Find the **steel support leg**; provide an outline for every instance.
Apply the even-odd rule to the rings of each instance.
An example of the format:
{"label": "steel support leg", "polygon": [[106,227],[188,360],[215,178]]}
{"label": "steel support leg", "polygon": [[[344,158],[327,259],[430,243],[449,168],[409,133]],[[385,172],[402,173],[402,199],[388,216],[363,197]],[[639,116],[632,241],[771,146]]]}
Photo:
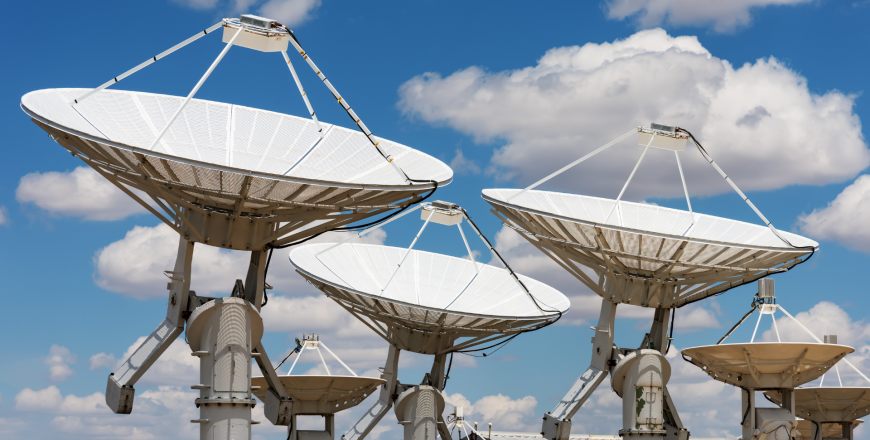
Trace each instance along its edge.
{"label": "steel support leg", "polygon": [[545,439],[554,440],[567,440],[570,434],[571,419],[606,377],[608,372],[608,361],[611,357],[613,345],[615,313],[617,305],[609,301],[602,299],[600,315],[597,327],[594,327],[595,335],[592,339],[593,346],[591,364],[589,368],[577,379],[568,392],[551,412],[545,414],[542,429],[542,434]]}
{"label": "steel support leg", "polygon": [[346,434],[342,436],[342,440],[363,440],[383,417],[392,406],[394,397],[397,380],[397,373],[400,350],[394,346],[390,345],[388,356],[381,378],[386,380],[386,383],[382,386],[378,400],[358,421]]}
{"label": "steel support leg", "polygon": [[140,345],[128,358],[124,359],[121,365],[116,372],[110,374],[107,381],[106,402],[109,408],[117,414],[130,414],[132,410],[135,391],[133,387],[140,378],[179,335],[184,330],[185,318],[188,313],[188,300],[190,284],[190,277],[194,243],[180,238],[174,270],[166,273],[171,278],[168,285],[169,295],[166,318]]}

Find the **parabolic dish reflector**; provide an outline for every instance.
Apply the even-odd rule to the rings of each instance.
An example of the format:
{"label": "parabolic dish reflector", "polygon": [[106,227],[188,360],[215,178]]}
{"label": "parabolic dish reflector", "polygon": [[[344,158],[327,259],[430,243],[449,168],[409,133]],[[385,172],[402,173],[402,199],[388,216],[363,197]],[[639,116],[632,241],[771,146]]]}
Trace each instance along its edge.
{"label": "parabolic dish reflector", "polygon": [[[485,189],[481,196],[493,206],[502,220],[598,294],[610,301],[650,307],[678,307],[756,280],[772,273],[784,271],[805,260],[818,243],[797,235],[780,231],[795,247],[788,246],[767,227],[718,217],[646,204],[621,201],[606,222],[607,215],[616,204],[615,200],[563,193],[532,190],[518,195],[520,189]],[[602,287],[583,271],[584,267],[609,276],[609,282]]]}
{"label": "parabolic dish reflector", "polygon": [[[832,438],[833,439],[843,439],[843,428],[841,424],[837,423],[825,423],[821,425],[822,429],[822,439]],[[807,420],[798,420],[797,428],[800,433],[800,436],[795,438],[802,440],[818,440],[818,437],[813,438],[812,434],[813,425],[811,421]],[[854,420],[854,426],[856,427],[861,424],[864,420]]]}
{"label": "parabolic dish reflector", "polygon": [[[569,308],[570,302],[564,295],[546,284],[521,275],[520,279],[534,296],[535,301],[518,285],[507,270],[478,263],[479,274],[470,260],[416,250],[412,250],[385,291],[381,290],[408,249],[374,245],[346,243],[319,254],[334,245],[327,243],[297,246],[290,252],[290,260],[300,274],[319,289],[357,317],[363,316],[392,328],[399,327],[415,332],[460,337],[476,337],[516,333],[535,329],[554,321]],[[423,352],[407,346],[399,348]]]}
{"label": "parabolic dish reflector", "polygon": [[[796,416],[818,422],[849,422],[870,414],[870,388],[864,387],[810,387],[794,389]],[[780,391],[768,391],[764,393],[776,404],[781,404],[782,399]]]}
{"label": "parabolic dish reflector", "polygon": [[[148,205],[161,204],[168,216],[160,218],[191,240],[234,249],[262,249],[266,243],[283,244],[325,230],[398,208],[395,204],[413,202],[435,185],[447,185],[452,179],[452,170],[439,160],[400,144],[380,138],[380,147],[394,158],[409,178],[425,182],[408,182],[382,157],[361,132],[323,123],[322,139],[312,120],[242,106],[192,99],[153,149],[150,145],[185,98],[139,92],[104,90],[73,106],[68,103],[89,89],[46,89],[27,93],[22,99],[21,108],[53,138],[119,187],[145,192]],[[262,225],[246,229],[233,225],[225,235],[213,232],[203,216],[222,215]],[[315,228],[293,234],[306,227]]]}
{"label": "parabolic dish reflector", "polygon": [[[315,414],[334,413],[358,405],[381,385],[387,382],[383,379],[353,376],[309,375],[287,375],[278,377],[288,395],[294,402],[294,411],[298,414]],[[252,385],[261,387],[254,390],[253,394],[264,403],[268,387],[265,377],[252,377]]]}
{"label": "parabolic dish reflector", "polygon": [[712,378],[738,387],[762,390],[767,389],[785,389],[794,388],[819,378],[841,359],[855,350],[851,347],[832,344],[804,343],[737,343],[695,347],[682,350],[682,356],[691,358],[690,362],[700,368]]}

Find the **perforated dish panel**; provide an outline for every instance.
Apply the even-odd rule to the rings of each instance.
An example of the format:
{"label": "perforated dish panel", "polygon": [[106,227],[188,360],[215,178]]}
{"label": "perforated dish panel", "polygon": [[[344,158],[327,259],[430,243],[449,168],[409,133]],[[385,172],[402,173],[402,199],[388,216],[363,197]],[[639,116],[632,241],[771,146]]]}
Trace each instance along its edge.
{"label": "perforated dish panel", "polygon": [[[614,301],[652,307],[677,307],[790,268],[804,260],[819,243],[794,234],[779,232],[798,248],[788,246],[766,227],[733,220],[646,204],[622,202],[605,223],[606,217],[616,202],[612,200],[557,192],[528,191],[510,200],[518,189],[486,189],[481,196],[493,206],[506,225],[514,229],[598,294]],[[611,290],[606,292],[582,270],[586,266],[602,276],[610,276],[619,282],[625,299]]]}
{"label": "perforated dish panel", "polygon": [[[404,179],[398,175],[360,132],[322,122],[326,135],[321,141],[312,120],[236,105],[193,99],[152,151],[177,158],[246,171],[310,180],[351,184],[384,185],[405,185]],[[141,149],[147,149],[183,101],[183,97],[105,89],[73,107],[68,104],[70,100],[85,93],[87,89],[46,89],[29,93],[22,98],[22,106],[30,113],[56,125],[118,144]],[[382,139],[380,145],[388,153],[394,155],[404,171],[413,178],[446,182],[452,178],[452,171],[443,162],[401,144]]]}
{"label": "perforated dish panel", "polygon": [[[434,185],[429,182],[407,183],[377,151],[362,133],[324,123],[325,136],[320,139],[312,120],[235,105],[192,99],[162,138],[152,149],[151,144],[184,99],[180,97],[105,89],[73,107],[67,103],[86,89],[49,89],[30,92],[22,98],[22,109],[59,143],[117,186],[130,192],[131,197],[144,196],[139,202],[149,209],[164,210],[162,220],[185,235],[201,217],[222,213],[229,222],[238,217],[263,224],[248,231],[237,225],[210,233],[222,239],[209,241],[208,234],[218,217],[198,223],[201,230],[188,238],[233,249],[260,249],[266,242],[280,245],[319,231],[313,230],[301,235],[293,233],[320,224],[323,230],[400,208],[396,204],[413,202]],[[380,144],[410,178],[446,185],[452,180],[452,169],[433,157],[382,138]],[[191,217],[189,211],[198,211],[200,216]]]}
{"label": "perforated dish panel", "polygon": [[565,296],[548,285],[524,276],[519,276],[540,305],[540,309],[505,269],[479,263],[480,273],[475,272],[474,264],[469,260],[416,250],[412,250],[394,278],[383,292],[382,289],[406,252],[403,248],[361,244],[343,244],[318,256],[319,251],[329,248],[332,244],[312,244],[295,247],[290,254],[290,260],[300,273],[331,298],[342,304],[377,320],[393,320],[415,329],[437,329],[442,332],[456,331],[466,335],[477,333],[492,334],[520,329],[532,324],[550,322],[569,309],[570,303]]}

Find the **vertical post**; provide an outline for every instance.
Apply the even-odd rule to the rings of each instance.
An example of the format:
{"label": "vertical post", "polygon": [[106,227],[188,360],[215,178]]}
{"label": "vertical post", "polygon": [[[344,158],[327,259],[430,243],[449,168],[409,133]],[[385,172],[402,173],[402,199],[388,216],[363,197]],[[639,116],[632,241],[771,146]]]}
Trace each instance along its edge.
{"label": "vertical post", "polygon": [[655,310],[653,323],[650,332],[650,339],[653,345],[653,349],[657,350],[666,356],[667,342],[668,335],[667,332],[670,319],[670,313],[671,309],[667,308],[656,308]]}
{"label": "vertical post", "polygon": [[741,409],[742,425],[742,439],[752,439],[755,426],[755,389],[745,389],[746,393],[742,393],[742,405]]}
{"label": "vertical post", "polygon": [[245,288],[245,300],[249,302],[259,311],[262,305],[265,288],[265,284],[266,266],[268,254],[266,249],[261,251],[251,251],[250,261],[246,279],[244,284]]}
{"label": "vertical post", "polygon": [[200,383],[194,386],[200,390],[200,396],[195,400],[201,416],[191,422],[200,424],[200,440],[211,440],[216,438],[242,440],[251,439],[251,410],[256,402],[251,394],[252,354],[254,347],[259,346],[261,334],[262,320],[257,311],[241,298],[227,297],[213,300],[211,307],[197,309],[188,320],[188,342],[193,352],[200,360]]}
{"label": "vertical post", "polygon": [[854,440],[854,430],[855,422],[841,422],[842,430],[842,436],[844,440]]}
{"label": "vertical post", "polygon": [[154,140],[149,147],[148,150],[152,150],[166,133],[175,120],[213,71],[234,43],[234,42],[243,31],[241,27],[239,29],[222,51],[199,81],[191,91]]}
{"label": "vertical post", "polygon": [[795,414],[795,393],[793,389],[783,389],[779,390],[782,398],[782,403],[781,407],[790,411],[793,417]]}

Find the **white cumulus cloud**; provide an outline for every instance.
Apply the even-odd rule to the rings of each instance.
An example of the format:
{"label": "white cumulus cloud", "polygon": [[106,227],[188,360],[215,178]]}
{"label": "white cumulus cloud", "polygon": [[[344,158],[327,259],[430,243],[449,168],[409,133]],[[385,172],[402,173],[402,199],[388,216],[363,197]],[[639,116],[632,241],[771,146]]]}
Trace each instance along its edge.
{"label": "white cumulus cloud", "polygon": [[448,405],[445,409],[445,413],[451,413],[456,406],[463,407],[464,415],[471,425],[476,422],[485,427],[488,423],[492,423],[494,431],[536,431],[540,426],[536,424],[539,418],[536,412],[537,401],[532,395],[516,399],[501,394],[484,396],[472,404],[466,397],[459,393],[446,395],[445,400]]}
{"label": "white cumulus cloud", "polygon": [[810,213],[799,217],[798,222],[801,231],[807,235],[816,239],[835,241],[848,248],[864,252],[870,252],[870,230],[867,226],[870,222],[870,175],[862,175],[847,187],[825,208],[817,209]]}
{"label": "white cumulus cloud", "polygon": [[1,205],[0,206],[0,226],[4,226],[9,224],[10,221],[8,215],[8,211],[6,207]]}
{"label": "white cumulus cloud", "polygon": [[[859,118],[853,111],[856,97],[835,90],[816,95],[810,91],[806,79],[775,58],[762,59],[736,67],[712,54],[693,36],[674,37],[659,29],[641,31],[623,40],[549,49],[532,67],[491,73],[479,67],[469,67],[445,76],[430,72],[412,78],[401,86],[399,106],[406,115],[434,124],[445,124],[480,141],[504,143],[493,152],[490,165],[501,179],[512,179],[521,185],[529,184],[639,125],[655,122],[688,128],[743,191],[771,190],[794,184],[822,185],[850,179],[870,164],[870,153],[864,140]],[[615,198],[643,149],[633,136],[548,183],[548,187]],[[683,191],[673,153],[653,148],[647,155],[624,198],[637,201],[650,197],[682,197]],[[680,154],[691,196],[712,195],[732,190],[693,147]]]}
{"label": "white cumulus cloud", "polygon": [[605,7],[608,18],[620,20],[628,18],[636,18],[640,27],[649,27],[667,24],[678,26],[712,26],[716,32],[727,32],[750,25],[752,18],[752,10],[772,6],[792,5],[809,3],[813,0],[647,0],[606,0]]}
{"label": "white cumulus cloud", "polygon": [[42,390],[33,390],[29,388],[25,388],[18,393],[15,397],[15,409],[21,411],[52,411],[58,409],[63,401],[63,397],[56,386],[52,385]]}
{"label": "white cumulus cloud", "polygon": [[274,19],[288,26],[296,26],[312,18],[315,10],[321,5],[321,0],[267,0],[259,9],[259,13],[266,17]]}
{"label": "white cumulus cloud", "polygon": [[[153,227],[137,226],[127,232],[124,238],[112,243],[96,252],[94,259],[96,268],[94,278],[97,285],[104,289],[140,299],[167,298],[167,280],[162,271],[173,269],[179,240],[178,234],[166,225],[160,224]],[[191,289],[202,295],[221,293],[225,296],[229,294],[236,279],[245,279],[250,257],[248,252],[226,250],[198,243],[194,248]],[[314,292],[294,270],[288,260],[289,249],[274,250],[266,281],[279,291],[299,294],[299,289],[308,294]],[[386,231],[377,230],[356,241],[382,244],[386,237]],[[349,233],[326,233],[309,243],[342,241]]]}
{"label": "white cumulus cloud", "polygon": [[52,215],[80,217],[86,220],[99,221],[108,221],[119,220],[135,214],[146,212],[144,208],[92,169],[87,167],[78,167],[70,172],[38,172],[30,173],[22,177],[16,190],[16,199],[22,203],[32,203]]}
{"label": "white cumulus cloud", "polygon": [[205,10],[213,8],[218,5],[218,0],[172,0],[173,2],[186,7],[193,9],[201,10]]}
{"label": "white cumulus cloud", "polygon": [[449,165],[452,170],[457,174],[479,174],[481,170],[480,166],[474,161],[464,156],[464,155],[461,149],[457,149],[454,156]]}
{"label": "white cumulus cloud", "polygon": [[44,363],[49,366],[49,378],[53,381],[64,381],[70,376],[74,374],[73,370],[70,368],[69,364],[75,364],[77,359],[75,354],[71,353],[69,349],[65,347],[54,344],[50,347],[49,356],[45,359]]}
{"label": "white cumulus cloud", "polygon": [[231,0],[224,2],[217,0],[172,0],[178,4],[196,10],[210,10],[216,8],[234,16],[252,13],[275,20],[287,26],[296,26],[315,17],[315,12],[321,5],[321,0]]}

